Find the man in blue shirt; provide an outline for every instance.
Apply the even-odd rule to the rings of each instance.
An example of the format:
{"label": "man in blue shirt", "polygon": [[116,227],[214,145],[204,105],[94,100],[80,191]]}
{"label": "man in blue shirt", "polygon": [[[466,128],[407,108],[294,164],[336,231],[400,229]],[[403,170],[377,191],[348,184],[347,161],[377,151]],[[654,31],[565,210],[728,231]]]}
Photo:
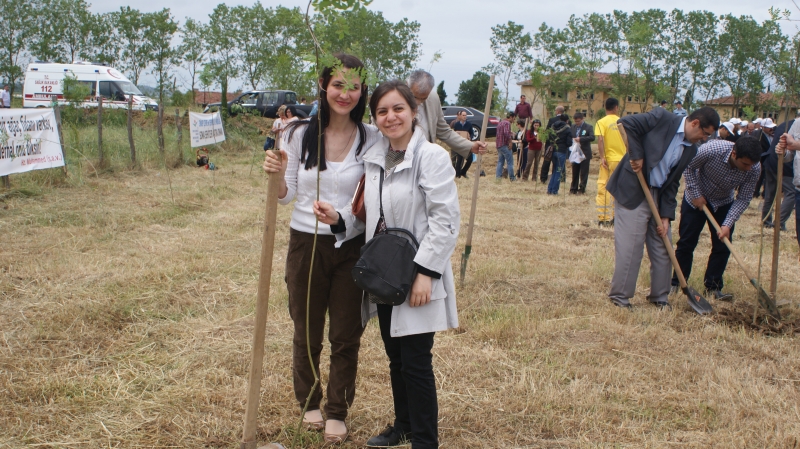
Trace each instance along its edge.
{"label": "man in blue shirt", "polygon": [[687,116],[687,112],[682,106],[682,102],[678,99],[675,103],[675,108],[673,112],[676,116],[682,117],[686,117]]}
{"label": "man in blue shirt", "polygon": [[[622,159],[609,180],[607,189],[615,199],[615,268],[609,297],[613,304],[630,309],[630,300],[635,294],[637,277],[645,245],[648,251],[651,264],[651,288],[647,300],[660,308],[670,308],[668,297],[670,286],[671,264],[667,250],[661,237],[670,235],[670,221],[675,219],[676,197],[682,173],[697,152],[696,144],[706,139],[716,131],[720,122],[718,113],[707,106],[694,112],[689,117],[679,117],[662,108],[656,108],[646,113],[626,116],[618,121],[625,129],[628,139],[628,152]],[[662,221],[658,223],[650,210],[636,172],[642,172]]]}

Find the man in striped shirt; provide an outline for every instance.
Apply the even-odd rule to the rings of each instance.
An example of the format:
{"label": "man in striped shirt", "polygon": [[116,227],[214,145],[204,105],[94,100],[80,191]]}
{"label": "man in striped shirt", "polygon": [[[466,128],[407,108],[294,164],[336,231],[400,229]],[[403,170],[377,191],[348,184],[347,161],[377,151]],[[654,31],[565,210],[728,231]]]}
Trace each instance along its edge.
{"label": "man in striped shirt", "polygon": [[[705,291],[717,300],[733,300],[733,295],[722,293],[723,283],[723,275],[730,253],[722,238],[731,239],[735,223],[749,206],[760,171],[760,163],[761,147],[757,139],[749,136],[743,136],[735,143],[724,140],[713,140],[701,146],[695,156],[684,171],[686,186],[682,203],[676,257],[685,277],[689,279],[693,258],[693,252],[698,243],[699,237],[708,220],[703,210],[703,206],[707,206],[721,227],[721,232],[717,233],[709,222],[712,243],[712,248],[704,277]],[[673,292],[679,289],[678,276],[674,274],[671,282]]]}

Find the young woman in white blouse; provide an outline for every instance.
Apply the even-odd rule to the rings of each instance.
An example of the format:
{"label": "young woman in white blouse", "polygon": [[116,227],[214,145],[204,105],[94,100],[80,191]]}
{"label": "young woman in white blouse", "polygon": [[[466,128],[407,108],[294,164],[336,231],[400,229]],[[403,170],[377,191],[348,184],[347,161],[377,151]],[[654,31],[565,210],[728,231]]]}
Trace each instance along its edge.
{"label": "young woman in white blouse", "polygon": [[[309,364],[306,337],[306,301],[316,219],[312,208],[317,192],[318,130],[322,126],[323,134],[320,156],[320,198],[338,208],[349,206],[364,169],[362,155],[381,137],[376,128],[362,122],[367,102],[367,87],[358,71],[365,66],[355,56],[338,54],[341,68],[324,68],[319,79],[322,92],[318,116],[291,124],[282,133],[283,144],[279,157],[272,151],[266,153],[264,171],[283,177],[278,203],[285,205],[296,199],[291,219],[286,271],[290,315],[294,323],[293,354],[293,379],[296,398],[302,410],[314,382],[313,373]],[[329,339],[331,347],[330,369],[324,422],[320,408],[323,394],[320,386],[313,393],[304,421],[308,427],[319,430],[325,428],[325,442],[336,443],[346,440],[348,431],[344,421],[354,398],[359,346],[362,333],[361,308],[362,291],[353,282],[351,270],[360,255],[364,241],[363,224],[361,233],[355,233],[339,247],[335,247],[336,239],[329,226],[319,226],[311,283],[309,326],[311,353],[317,372],[323,342],[326,312],[330,315]]]}
{"label": "young woman in white blouse", "polygon": [[[394,80],[383,83],[375,89],[370,101],[370,109],[377,125],[384,137],[364,155],[366,178],[364,196],[366,215],[366,239],[370,240],[383,227],[406,229],[416,237],[419,247],[414,261],[417,273],[408,297],[400,306],[373,304],[365,299],[363,304],[365,320],[377,315],[382,338],[388,358],[395,416],[393,424],[367,441],[366,447],[390,447],[400,445],[410,439],[412,449],[438,449],[438,410],[435,379],[432,366],[432,350],[435,332],[457,327],[458,323],[453,272],[450,261],[459,233],[460,213],[454,169],[450,162],[449,153],[440,146],[427,141],[423,132],[416,124],[417,103],[409,87],[401,81]],[[322,223],[330,224],[338,233],[337,238],[346,242],[352,233],[359,233],[358,224],[349,207],[342,208],[320,201],[315,204],[315,212]],[[382,198],[384,217],[379,213]]]}

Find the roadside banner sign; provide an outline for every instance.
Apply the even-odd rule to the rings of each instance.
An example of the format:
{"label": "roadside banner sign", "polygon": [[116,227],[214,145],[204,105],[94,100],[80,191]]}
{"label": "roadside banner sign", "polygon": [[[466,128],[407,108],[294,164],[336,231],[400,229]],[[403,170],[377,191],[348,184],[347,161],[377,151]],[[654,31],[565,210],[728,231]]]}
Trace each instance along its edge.
{"label": "roadside banner sign", "polygon": [[220,143],[225,140],[225,136],[222,123],[221,116],[219,112],[208,114],[189,112],[190,123],[191,147],[198,147]]}
{"label": "roadside banner sign", "polygon": [[54,110],[50,108],[24,109],[0,109],[0,176],[25,172],[33,170],[60,167],[65,165],[62,146],[59,136]]}

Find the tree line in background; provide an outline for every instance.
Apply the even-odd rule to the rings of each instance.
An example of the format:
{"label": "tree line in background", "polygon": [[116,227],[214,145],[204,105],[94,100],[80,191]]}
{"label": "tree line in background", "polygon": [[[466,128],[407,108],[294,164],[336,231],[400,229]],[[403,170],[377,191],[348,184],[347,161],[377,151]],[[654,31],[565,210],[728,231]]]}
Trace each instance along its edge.
{"label": "tree line in background", "polygon": [[[137,86],[143,74],[155,77],[158,100],[164,105],[165,97],[177,92],[179,83],[188,88],[193,102],[195,89],[220,87],[225,98],[231,82],[238,80],[247,88],[291,89],[302,95],[313,95],[316,76],[313,67],[314,46],[304,20],[304,14],[299,8],[253,6],[231,6],[220,4],[211,12],[207,24],[187,17],[181,25],[167,8],[154,12],[143,12],[127,6],[111,13],[93,14],[85,0],[4,0],[0,5],[3,29],[0,33],[0,76],[13,86],[22,80],[27,63],[33,60],[68,63],[78,60],[97,62],[117,67]],[[359,8],[343,12],[329,10],[311,17],[311,24],[324,50],[349,52],[358,55],[378,80],[405,76],[414,66],[421,53],[418,22],[405,19],[395,23],[385,19],[381,13]],[[177,80],[176,70],[179,66],[186,69],[188,79]]]}
{"label": "tree line in background", "polygon": [[685,107],[695,107],[715,97],[732,95],[734,108],[778,109],[781,105],[765,105],[760,93],[793,88],[792,95],[796,95],[797,66],[792,64],[800,51],[800,32],[792,38],[783,34],[778,21],[789,19],[789,12],[770,9],[770,18],[759,23],[750,16],[717,15],[712,12],[650,9],[631,13],[621,11],[605,14],[594,13],[571,17],[563,28],[555,28],[544,23],[532,34],[512,21],[492,27],[491,47],[496,60],[484,69],[496,75],[508,101],[509,84],[515,80],[530,80],[539,98],[528,98],[529,102],[542,101],[549,110],[569,92],[576,91],[578,100],[585,100],[591,117],[593,94],[604,80],[598,73],[606,72],[612,95],[620,99],[623,111],[629,98],[645,104],[645,111],[661,100],[682,100]]}

